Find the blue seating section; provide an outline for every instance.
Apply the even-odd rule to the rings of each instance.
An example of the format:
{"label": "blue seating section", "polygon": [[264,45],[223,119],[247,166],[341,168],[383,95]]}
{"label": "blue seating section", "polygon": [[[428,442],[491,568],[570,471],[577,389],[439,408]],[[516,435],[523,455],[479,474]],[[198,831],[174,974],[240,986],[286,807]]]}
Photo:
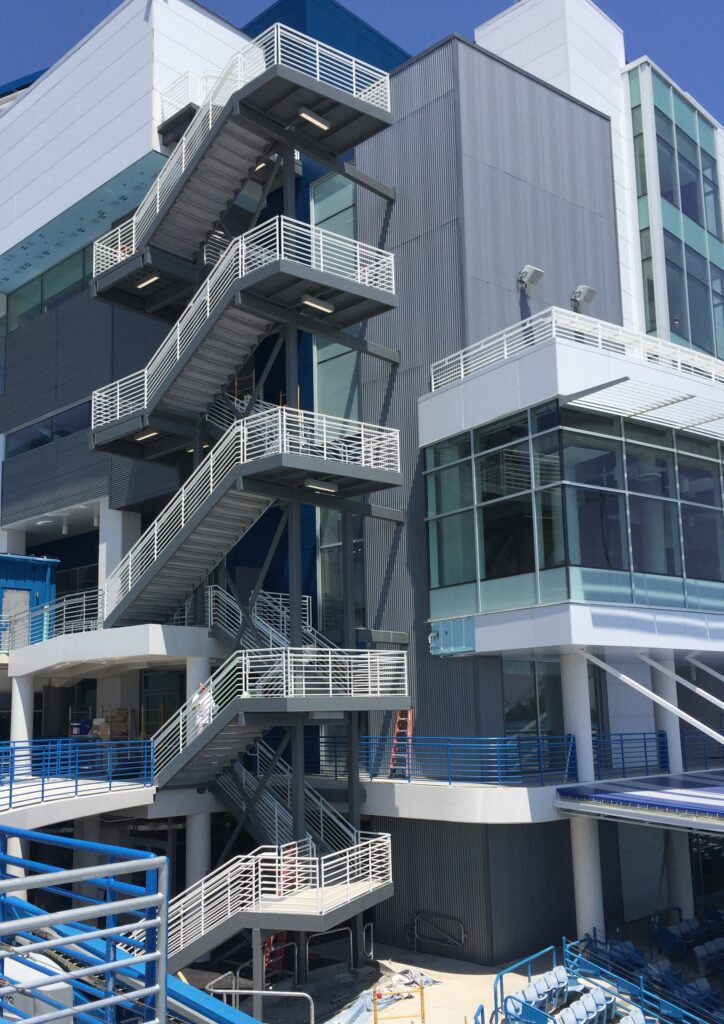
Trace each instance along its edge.
{"label": "blue seating section", "polygon": [[[533,979],[522,988],[505,998],[506,1020],[518,1020],[525,1017],[524,1006],[531,1006],[548,1016],[554,1016],[562,1024],[609,1024],[614,1018],[616,1012],[615,999],[609,992],[597,987],[585,987],[582,982],[561,966],[556,966],[550,971]],[[570,995],[580,995],[578,999],[568,1003]]]}
{"label": "blue seating section", "polygon": [[724,937],[719,937],[694,947],[694,955],[696,959],[698,969],[700,974],[705,975],[714,971],[718,971],[724,968]]}

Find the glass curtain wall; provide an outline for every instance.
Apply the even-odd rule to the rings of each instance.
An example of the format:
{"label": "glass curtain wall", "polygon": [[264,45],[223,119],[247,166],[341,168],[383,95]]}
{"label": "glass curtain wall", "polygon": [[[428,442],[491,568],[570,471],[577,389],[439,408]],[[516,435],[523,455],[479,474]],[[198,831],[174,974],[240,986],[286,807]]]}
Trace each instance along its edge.
{"label": "glass curtain wall", "polygon": [[425,475],[432,618],[531,606],[568,600],[611,602],[724,611],[724,507],[722,485],[722,451],[717,441],[629,420],[581,411],[551,403],[462,434],[425,449]]}

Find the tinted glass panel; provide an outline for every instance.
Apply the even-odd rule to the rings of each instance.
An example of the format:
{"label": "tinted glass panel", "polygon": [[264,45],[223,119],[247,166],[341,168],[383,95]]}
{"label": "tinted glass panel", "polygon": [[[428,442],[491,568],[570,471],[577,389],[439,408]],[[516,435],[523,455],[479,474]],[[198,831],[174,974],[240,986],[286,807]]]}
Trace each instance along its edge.
{"label": "tinted glass panel", "polygon": [[475,539],[474,532],[474,515],[473,510],[456,514],[429,523],[428,528],[431,587],[435,588],[469,582],[476,579]]}
{"label": "tinted glass panel", "polygon": [[471,506],[473,502],[472,473],[472,465],[470,461],[465,461],[448,468],[429,473],[426,478],[427,484],[428,515],[434,515],[452,511]]}
{"label": "tinted glass panel", "polygon": [[43,296],[43,305],[45,309],[51,308],[70,296],[83,290],[83,250],[80,251],[44,273],[42,278]]}
{"label": "tinted glass panel", "polygon": [[699,508],[682,504],[681,509],[683,541],[686,574],[689,578],[707,580],[724,580],[724,521],[719,510]]}
{"label": "tinted glass panel", "polygon": [[553,488],[536,494],[536,511],[538,554],[539,568],[544,569],[557,568],[566,564],[565,531],[562,488]]}
{"label": "tinted glass panel", "polygon": [[531,486],[530,461],[528,442],[505,448],[478,459],[476,463],[477,501],[483,502],[521,491],[529,490]]}
{"label": "tinted glass panel", "polygon": [[682,501],[696,502],[701,504],[721,506],[721,490],[719,468],[716,464],[697,459],[691,456],[680,453],[678,457],[678,469],[680,496]]}
{"label": "tinted glass panel", "polygon": [[470,455],[470,435],[466,433],[449,439],[425,449],[426,468],[431,469],[457,461]]}
{"label": "tinted glass panel", "polygon": [[510,417],[479,428],[474,433],[474,442],[476,451],[492,449],[523,438],[528,435],[528,420],[527,413]]}
{"label": "tinted glass panel", "polygon": [[625,506],[622,495],[580,488],[566,487],[565,491],[566,497],[566,516],[570,564],[594,568],[622,570],[629,567]]}
{"label": "tinted glass panel", "polygon": [[10,433],[6,437],[6,458],[26,452],[50,442],[52,438],[51,420],[47,419]]}
{"label": "tinted glass panel", "polygon": [[585,410],[576,409],[565,405],[560,411],[560,416],[562,425],[593,433],[620,436],[621,432],[620,420],[616,417],[608,416]]}
{"label": "tinted glass panel", "polygon": [[41,278],[37,277],[8,296],[8,333],[29,322],[41,312]]}
{"label": "tinted glass panel", "polygon": [[90,402],[86,402],[56,414],[53,417],[53,437],[63,437],[80,431],[86,429],[90,426]]}
{"label": "tinted glass panel", "polygon": [[504,659],[502,663],[503,673],[503,698],[505,729],[506,734],[511,735],[522,733],[536,734],[538,717],[534,666],[533,662]]}
{"label": "tinted glass panel", "polygon": [[613,439],[599,438],[563,431],[563,462],[565,479],[572,482],[602,487],[623,488],[622,449],[622,442]]}
{"label": "tinted glass panel", "polygon": [[666,497],[675,497],[674,468],[673,453],[643,447],[627,443],[626,450],[626,459],[628,483],[628,490]]}
{"label": "tinted glass panel", "polygon": [[631,536],[632,542],[633,568],[635,572],[680,576],[682,571],[679,535],[678,510],[676,503],[631,495],[629,502]]}
{"label": "tinted glass panel", "polygon": [[534,553],[532,507],[531,496],[527,495],[489,505],[478,510],[480,526],[480,558],[482,579],[494,579],[528,573],[534,571]]}
{"label": "tinted glass panel", "polygon": [[539,725],[540,733],[555,736],[562,736],[565,732],[563,717],[562,690],[561,684],[560,669],[558,664],[546,662],[538,662],[536,666],[536,674],[538,693]]}
{"label": "tinted glass panel", "polygon": [[533,461],[536,486],[542,486],[559,481],[562,476],[561,468],[560,445],[561,437],[560,432],[556,431],[533,439]]}

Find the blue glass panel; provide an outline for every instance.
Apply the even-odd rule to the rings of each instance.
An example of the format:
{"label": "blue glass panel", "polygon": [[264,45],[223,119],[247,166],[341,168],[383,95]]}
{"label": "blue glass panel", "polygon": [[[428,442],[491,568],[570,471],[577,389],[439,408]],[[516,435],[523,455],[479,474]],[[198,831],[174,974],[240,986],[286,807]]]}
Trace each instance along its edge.
{"label": "blue glass panel", "polygon": [[634,602],[640,605],[664,607],[685,607],[684,580],[658,575],[634,573],[633,577],[634,597]]}
{"label": "blue glass panel", "polygon": [[628,604],[632,603],[631,575],[627,572],[620,572],[574,567],[569,569],[571,585],[571,600]]}
{"label": "blue glass panel", "polygon": [[501,579],[486,580],[481,583],[481,610],[486,612],[507,609],[528,607],[536,604],[535,573],[530,573]]}

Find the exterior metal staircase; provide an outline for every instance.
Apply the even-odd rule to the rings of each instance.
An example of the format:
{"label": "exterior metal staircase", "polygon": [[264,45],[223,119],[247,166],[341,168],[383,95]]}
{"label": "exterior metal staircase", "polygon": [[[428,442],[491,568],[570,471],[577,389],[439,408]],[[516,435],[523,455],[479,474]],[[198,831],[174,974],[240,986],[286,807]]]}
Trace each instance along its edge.
{"label": "exterior metal staircase", "polygon": [[94,277],[107,272],[140,252],[150,244],[190,260],[218,224],[220,216],[247,180],[263,181],[262,156],[269,144],[295,124],[295,145],[303,147],[306,139],[312,146],[323,137],[326,149],[335,154],[343,153],[390,123],[389,76],[380,70],[280,24],[275,24],[234,55],[214,84],[133,217],[97,240],[94,246]]}
{"label": "exterior metal staircase", "polygon": [[278,480],[303,481],[308,472],[360,489],[399,482],[399,436],[396,430],[281,407],[277,407],[234,423],[109,576],[105,592],[105,626],[167,620],[273,502],[254,484],[254,478],[271,473]]}
{"label": "exterior metal staircase", "polygon": [[[260,591],[252,608],[250,618],[254,630],[247,630],[243,613],[235,597],[221,587],[216,585],[207,588],[207,623],[211,629],[216,627],[233,643],[239,638],[241,646],[252,647],[257,645],[253,642],[254,636],[261,636],[269,647],[289,647],[290,625],[288,594]],[[302,606],[302,645],[317,648],[337,648],[329,639],[313,627],[311,620],[311,600],[308,595],[303,595]]]}

